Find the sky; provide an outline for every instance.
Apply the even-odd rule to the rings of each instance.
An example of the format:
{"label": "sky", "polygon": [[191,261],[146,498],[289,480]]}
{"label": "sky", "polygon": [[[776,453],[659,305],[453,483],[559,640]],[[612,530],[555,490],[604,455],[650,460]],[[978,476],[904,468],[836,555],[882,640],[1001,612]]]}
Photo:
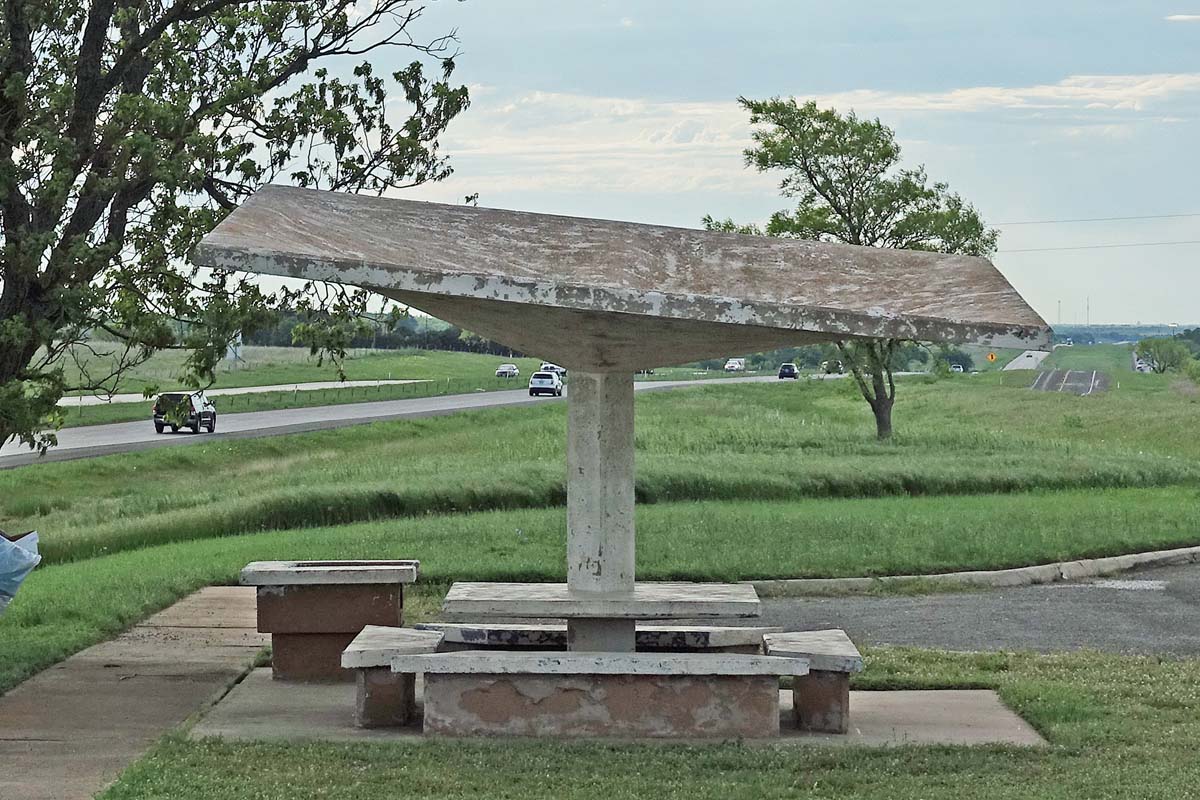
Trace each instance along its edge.
{"label": "sky", "polygon": [[[743,158],[752,128],[736,98],[786,96],[880,119],[898,133],[904,166],[924,164],[932,178],[949,184],[1001,231],[995,264],[1049,323],[1200,322],[1200,243],[1118,247],[1098,245],[1200,241],[1200,171],[1195,154],[1200,135],[1200,1],[934,2],[809,2],[805,0],[640,0],[435,0],[411,29],[419,38],[457,29],[460,52],[454,79],[469,86],[473,102],[440,141],[456,172],[449,180],[403,192],[402,196],[451,203],[478,191],[481,206],[697,227],[705,214],[759,223],[790,203],[778,193],[779,175],[746,169]],[[1190,216],[1044,224],[1012,223],[1166,215]],[[399,57],[375,57],[379,67],[400,66]]]}

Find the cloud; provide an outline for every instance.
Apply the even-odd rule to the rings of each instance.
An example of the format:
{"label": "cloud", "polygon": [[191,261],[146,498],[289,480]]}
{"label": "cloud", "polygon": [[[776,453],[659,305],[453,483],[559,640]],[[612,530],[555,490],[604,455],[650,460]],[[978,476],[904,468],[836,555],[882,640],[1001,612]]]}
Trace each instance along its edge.
{"label": "cloud", "polygon": [[631,28],[635,26],[635,22],[632,18],[628,17],[624,17],[619,20],[620,26],[624,28]]}
{"label": "cloud", "polygon": [[1200,21],[1200,14],[1172,14],[1164,17],[1164,20],[1172,22],[1196,22]]}
{"label": "cloud", "polygon": [[[498,91],[478,96],[470,112],[454,122],[442,140],[443,151],[453,155],[457,175],[445,186],[487,192],[505,190],[664,192],[718,191],[731,193],[773,191],[779,178],[744,168],[742,152],[751,143],[747,113],[733,100],[687,102],[538,91],[513,94]],[[998,124],[1036,128],[1038,139],[1088,137],[1118,139],[1131,138],[1139,124],[1157,124],[1194,115],[1187,102],[1200,106],[1200,73],[1133,75],[1078,75],[1053,83],[1014,87],[980,86],[930,92],[892,92],[869,89],[797,97],[847,111],[853,108],[865,116],[878,116],[898,127],[904,145],[916,145],[904,137],[906,119],[949,114],[981,116]]]}

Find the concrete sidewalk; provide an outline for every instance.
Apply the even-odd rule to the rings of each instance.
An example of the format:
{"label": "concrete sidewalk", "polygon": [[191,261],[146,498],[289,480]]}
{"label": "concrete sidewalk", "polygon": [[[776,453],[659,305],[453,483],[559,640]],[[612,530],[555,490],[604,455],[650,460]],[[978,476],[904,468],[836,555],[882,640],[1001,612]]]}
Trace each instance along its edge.
{"label": "concrete sidewalk", "polygon": [[82,800],[93,797],[161,736],[221,696],[248,667],[269,639],[256,631],[254,588],[210,587],[188,597],[110,641],[93,646],[44,671],[0,697],[0,798],[7,800]]}

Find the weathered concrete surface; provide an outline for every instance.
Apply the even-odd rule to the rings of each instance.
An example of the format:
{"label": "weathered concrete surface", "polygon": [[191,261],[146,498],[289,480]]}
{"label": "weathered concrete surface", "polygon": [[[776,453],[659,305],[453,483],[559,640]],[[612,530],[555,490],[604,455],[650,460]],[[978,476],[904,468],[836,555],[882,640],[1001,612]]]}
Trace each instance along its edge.
{"label": "weathered concrete surface", "polygon": [[807,659],[744,654],[715,653],[574,653],[516,652],[489,650],[426,654],[399,654],[392,659],[392,668],[396,672],[461,674],[510,675],[536,674],[543,675],[624,675],[681,676],[710,675],[742,676],[747,675],[794,676],[808,674],[809,668]]}
{"label": "weathered concrete surface", "polygon": [[627,371],[740,352],[854,336],[893,337],[1039,348],[1048,346],[1048,326],[990,263],[981,258],[839,245],[333,193],[267,185],[202,240],[192,256],[196,264],[363,286],[524,351],[537,353],[576,370]]}
{"label": "weathered concrete surface", "polygon": [[808,675],[795,678],[792,691],[794,712],[797,726],[800,730],[825,733],[846,734],[850,723],[849,688],[849,672],[813,670]]}
{"label": "weathered concrete surface", "polygon": [[684,619],[722,617],[752,617],[760,614],[760,604],[754,588],[748,584],[693,583],[687,582],[638,582],[630,593],[600,595],[572,592],[565,583],[544,583],[455,582],[443,601],[443,610],[450,614],[520,618],[554,618],[569,619],[606,617],[632,619]]}
{"label": "weathered concrete surface", "polygon": [[[780,737],[754,740],[784,746],[824,745],[991,744],[1044,745],[1036,731],[1004,706],[993,692],[984,690],[859,692],[849,694],[854,713],[850,728],[845,735],[809,733],[796,729],[791,691],[779,691]],[[363,729],[354,727],[351,711],[355,701],[355,686],[346,684],[283,684],[272,681],[269,669],[258,669],[241,682],[190,731],[191,737],[222,736],[234,740],[262,740],[289,741],[304,740],[413,742],[421,737],[420,723],[411,722],[402,729]],[[416,688],[418,708],[422,705],[423,691],[419,678]]]}
{"label": "weathered concrete surface", "polygon": [[863,660],[859,651],[844,631],[837,629],[765,634],[764,639],[765,652],[769,655],[804,658],[810,661],[810,669],[831,672],[839,672],[847,674],[861,672],[863,668]]}
{"label": "weathered concrete surface", "polygon": [[39,674],[0,697],[0,798],[16,800],[83,800],[96,794],[162,735],[221,694],[250,665],[266,643],[266,637],[255,631],[253,588],[213,587],[192,595],[113,640],[91,647]]}
{"label": "weathered concrete surface", "polygon": [[[403,614],[403,583],[416,580],[415,562],[396,562],[389,566],[350,564],[331,566],[334,562],[287,568],[269,566],[287,562],[256,562],[243,571],[242,580],[255,585],[258,631],[271,634],[273,673],[278,680],[301,681],[354,680],[354,674],[341,666],[341,654],[367,625],[401,627]],[[371,583],[355,582],[364,578],[388,578],[390,583]],[[284,580],[284,585],[263,585],[262,580]],[[339,576],[346,576],[350,582],[335,582]]]}
{"label": "weathered concrete surface", "polygon": [[393,657],[403,654],[436,652],[444,637],[441,631],[412,628],[390,627],[367,625],[342,653],[341,663],[344,668],[351,669],[380,667],[389,666]]}
{"label": "weathered concrete surface", "polygon": [[400,627],[403,607],[403,591],[399,584],[377,584],[271,586],[257,586],[257,615],[259,632],[268,633],[358,633],[366,625]]}
{"label": "weathered concrete surface", "polygon": [[779,734],[778,683],[774,676],[750,675],[604,675],[548,676],[528,674],[425,674],[424,731],[426,735],[464,736],[493,735],[557,737],[713,738],[729,739],[773,737]]}
{"label": "weathered concrete surface", "polygon": [[240,584],[253,586],[299,586],[365,584],[412,584],[418,579],[420,562],[416,560],[335,560],[331,561],[266,561],[252,562],[240,571]]}
{"label": "weathered concrete surface", "polygon": [[634,563],[634,383],[632,373],[610,374],[576,372],[570,375],[571,388],[568,397],[567,486],[568,526],[567,549],[567,584],[572,592],[612,593],[633,591],[635,578]]}
{"label": "weathered concrete surface", "polygon": [[416,719],[415,692],[415,674],[394,672],[388,668],[366,668],[356,670],[356,697],[354,719],[356,726],[364,728],[389,727],[401,727]]}

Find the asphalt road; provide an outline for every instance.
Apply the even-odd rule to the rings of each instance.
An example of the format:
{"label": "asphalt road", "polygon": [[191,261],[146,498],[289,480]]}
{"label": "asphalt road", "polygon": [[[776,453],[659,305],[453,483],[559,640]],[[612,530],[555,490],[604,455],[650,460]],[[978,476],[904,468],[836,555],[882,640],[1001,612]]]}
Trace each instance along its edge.
{"label": "asphalt road", "polygon": [[[525,388],[517,390],[312,407],[218,415],[218,432],[195,434],[188,432],[156,434],[150,420],[68,428],[58,432],[59,445],[40,457],[12,442],[0,447],[0,470],[37,462],[79,459],[166,446],[178,446],[233,439],[252,438],[343,427],[380,421],[447,414],[468,410],[561,401],[557,398],[530,397]],[[634,384],[637,391],[664,390],[719,383],[777,382],[775,375],[674,381],[641,381]]]}
{"label": "asphalt road", "polygon": [[1057,392],[1085,396],[1105,391],[1109,386],[1109,377],[1104,373],[1096,371],[1082,370],[1053,370],[1039,373],[1031,387],[1036,391]]}
{"label": "asphalt road", "polygon": [[1049,652],[1089,649],[1120,653],[1200,657],[1200,564],[1130,572],[1113,578],[954,594],[883,597],[844,597],[764,600],[764,614],[755,624],[778,625],[790,629],[842,628],[859,643],[901,645],[963,651],[1027,650]]}

